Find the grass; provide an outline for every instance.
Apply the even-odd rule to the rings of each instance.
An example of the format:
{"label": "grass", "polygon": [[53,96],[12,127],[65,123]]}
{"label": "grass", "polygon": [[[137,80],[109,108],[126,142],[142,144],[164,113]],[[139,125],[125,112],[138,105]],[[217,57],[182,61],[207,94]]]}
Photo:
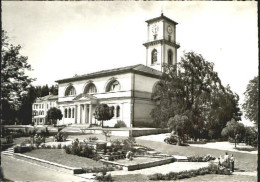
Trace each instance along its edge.
{"label": "grass", "polygon": [[[198,147],[186,146],[179,146],[167,144],[163,142],[151,141],[146,140],[136,139],[137,144],[139,144],[153,149],[162,153],[164,153],[170,155],[183,155],[181,156],[203,155],[210,154],[215,157],[224,156],[225,152],[228,152],[229,154],[233,154],[235,158],[235,168],[236,168],[242,171],[257,171],[257,155],[255,154],[250,154],[238,152],[232,152],[219,149],[202,148]],[[86,139],[87,137],[94,136],[98,137],[101,140],[105,140],[105,136],[101,134],[89,134],[87,135],[80,135],[70,136],[67,138],[77,139],[75,138],[82,139]],[[120,139],[125,139],[126,137],[111,136],[111,140],[117,139],[122,140]]]}
{"label": "grass", "polygon": [[[195,155],[203,155],[210,154],[216,157],[223,156],[226,151],[222,150],[203,148],[188,146],[181,146],[171,145],[161,142],[151,141],[136,139],[136,142],[141,145],[148,147],[165,154],[174,155],[190,156]],[[85,158],[71,155],[63,153],[60,149],[40,149],[41,153],[37,154],[40,158],[47,160],[44,156],[49,156],[50,160],[55,162],[62,161],[59,163],[66,165],[73,167],[90,167],[92,162],[97,162],[90,159]],[[203,181],[221,181],[225,182],[246,181],[257,181],[257,177],[253,176],[239,175],[230,175],[232,176],[210,174],[210,175],[199,176],[187,179],[180,180],[184,182]],[[235,169],[239,171],[257,171],[257,155],[238,152],[231,152],[227,151],[229,154],[233,154],[235,158]],[[139,181],[144,182],[149,181],[145,175],[146,174],[137,174],[133,175],[116,176],[112,178],[116,181],[132,181],[130,182]],[[67,138],[76,139],[86,139],[91,136],[97,136],[101,140],[105,140],[105,136],[101,134],[89,134],[85,135],[78,135],[70,136]],[[127,138],[125,137],[111,136],[110,140],[119,139],[119,140]],[[32,153],[38,150],[30,152],[31,156],[36,155]],[[53,151],[57,152],[54,154],[50,153]],[[71,165],[75,162],[76,166]],[[102,166],[101,162],[97,164]]]}
{"label": "grass", "polygon": [[49,161],[64,165],[71,167],[80,167],[84,168],[95,167],[102,167],[104,166],[103,163],[87,158],[74,155],[70,154],[66,154],[64,149],[35,149],[30,152],[24,153],[24,154],[29,156],[38,158]]}
{"label": "grass", "polygon": [[243,147],[235,147],[234,149],[238,150],[239,151],[249,151],[249,152],[253,151],[257,151],[257,148],[253,148]]}

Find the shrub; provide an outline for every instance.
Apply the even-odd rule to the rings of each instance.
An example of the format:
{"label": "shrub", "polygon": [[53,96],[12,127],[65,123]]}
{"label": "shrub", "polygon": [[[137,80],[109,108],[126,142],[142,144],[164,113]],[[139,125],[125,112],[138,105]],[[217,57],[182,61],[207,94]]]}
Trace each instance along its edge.
{"label": "shrub", "polygon": [[55,141],[60,142],[62,142],[66,141],[67,138],[68,137],[63,134],[59,132],[58,131],[57,135],[54,136],[55,140]]}
{"label": "shrub", "polygon": [[220,172],[218,169],[217,165],[213,163],[211,163],[209,167],[203,168],[201,168],[197,170],[186,171],[178,172],[179,173],[172,172],[165,174],[157,173],[152,175],[148,175],[148,179],[151,180],[173,180],[187,178],[194,177],[198,175],[202,175],[206,174],[215,173],[229,175],[231,174],[229,169],[223,168]]}
{"label": "shrub", "polygon": [[89,141],[95,141],[99,139],[95,136],[91,136],[86,139]]}
{"label": "shrub", "polygon": [[189,156],[188,159],[189,162],[207,162],[211,160],[215,160],[215,157],[214,157],[209,154],[208,154],[204,156],[199,156],[193,155],[195,156]]}
{"label": "shrub", "polygon": [[127,139],[123,140],[123,145],[124,143],[123,148],[123,149],[128,151],[129,150],[133,150],[133,146],[136,142],[134,137],[128,137]]}
{"label": "shrub", "polygon": [[124,121],[118,120],[116,124],[113,126],[116,128],[126,127],[126,125]]}
{"label": "shrub", "polygon": [[80,156],[84,157],[93,158],[95,153],[93,148],[85,144],[80,144],[78,140],[76,139],[72,144],[71,146],[67,146],[65,147],[65,151],[67,154],[71,154]]}
{"label": "shrub", "polygon": [[35,136],[33,139],[33,143],[36,145],[37,149],[40,145],[40,144],[45,143],[45,137],[36,135]]}
{"label": "shrub", "polygon": [[31,146],[15,146],[14,149],[14,153],[22,153],[29,152],[34,149],[33,148],[32,146]]}
{"label": "shrub", "polygon": [[164,139],[164,142],[168,144],[171,144],[176,145],[178,140],[177,137],[178,136],[172,135],[171,136]]}
{"label": "shrub", "polygon": [[112,179],[111,174],[104,174],[101,172],[102,173],[98,173],[95,178],[95,180],[102,181],[102,182],[105,181],[112,181]]}

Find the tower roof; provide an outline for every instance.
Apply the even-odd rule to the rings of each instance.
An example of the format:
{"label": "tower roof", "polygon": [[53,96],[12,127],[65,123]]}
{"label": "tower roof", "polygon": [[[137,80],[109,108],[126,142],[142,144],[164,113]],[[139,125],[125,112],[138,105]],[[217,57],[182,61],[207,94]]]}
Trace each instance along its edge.
{"label": "tower roof", "polygon": [[161,13],[161,16],[145,21],[148,23],[152,23],[160,20],[167,20],[169,22],[173,23],[175,25],[179,24],[178,23],[163,15],[163,13]]}

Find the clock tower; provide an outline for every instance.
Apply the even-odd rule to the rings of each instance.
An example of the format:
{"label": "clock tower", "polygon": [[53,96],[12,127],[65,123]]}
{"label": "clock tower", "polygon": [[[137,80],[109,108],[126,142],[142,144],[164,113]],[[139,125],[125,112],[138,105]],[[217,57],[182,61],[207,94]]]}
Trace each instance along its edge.
{"label": "clock tower", "polygon": [[163,64],[166,63],[172,65],[176,64],[177,62],[177,50],[180,46],[176,41],[176,25],[179,24],[174,21],[163,15],[163,13],[162,12],[161,16],[146,21],[147,23],[147,41],[143,44],[146,48],[146,66],[148,66],[160,71],[164,71],[162,69]]}

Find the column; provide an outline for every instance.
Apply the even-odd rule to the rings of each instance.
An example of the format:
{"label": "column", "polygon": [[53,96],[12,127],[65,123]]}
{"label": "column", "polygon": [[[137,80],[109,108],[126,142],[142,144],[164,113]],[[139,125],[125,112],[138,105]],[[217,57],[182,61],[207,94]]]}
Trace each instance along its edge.
{"label": "column", "polygon": [[77,105],[75,105],[74,108],[74,115],[73,113],[74,116],[75,124],[77,124]]}
{"label": "column", "polygon": [[88,117],[87,112],[87,104],[84,104],[84,124],[88,123],[87,122],[87,115]]}
{"label": "column", "polygon": [[89,104],[87,104],[86,107],[86,123],[89,123]]}
{"label": "column", "polygon": [[85,115],[84,110],[84,104],[81,104],[81,124],[84,123],[85,120],[84,119]]}
{"label": "column", "polygon": [[92,105],[90,103],[89,108],[89,124],[92,124]]}
{"label": "column", "polygon": [[79,103],[77,106],[77,123],[78,125],[81,121],[80,122],[81,118],[81,106]]}

